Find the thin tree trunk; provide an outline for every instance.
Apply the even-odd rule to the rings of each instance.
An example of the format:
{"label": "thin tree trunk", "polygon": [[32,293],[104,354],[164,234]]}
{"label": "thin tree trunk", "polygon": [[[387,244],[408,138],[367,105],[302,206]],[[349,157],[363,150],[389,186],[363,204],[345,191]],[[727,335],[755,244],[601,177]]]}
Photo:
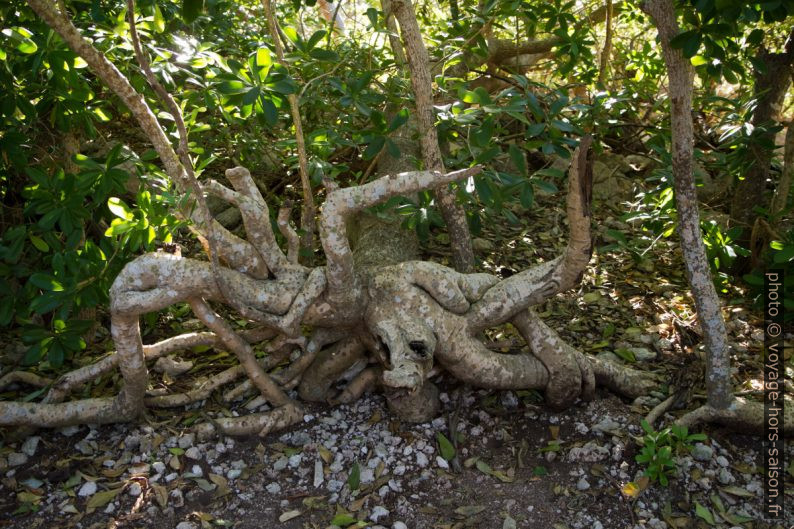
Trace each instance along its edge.
{"label": "thin tree trunk", "polygon": [[[399,23],[407,57],[416,104],[417,123],[425,170],[444,172],[444,167],[436,130],[434,117],[429,57],[423,41],[413,7],[410,0],[397,0],[392,2],[394,14]],[[474,257],[469,229],[463,207],[457,203],[455,193],[445,185],[434,189],[441,213],[449,231],[453,254],[453,262],[456,270],[467,273],[473,269]]]}
{"label": "thin tree trunk", "polygon": [[784,161],[783,172],[779,181],[772,204],[771,209],[773,215],[778,215],[785,209],[794,181],[794,119],[788,123],[784,146]]}
{"label": "thin tree trunk", "polygon": [[669,77],[669,93],[671,104],[672,168],[678,217],[678,229],[687,276],[691,287],[707,353],[706,380],[709,406],[718,409],[726,408],[733,399],[730,366],[730,351],[719,299],[713,283],[700,230],[700,223],[695,183],[693,175],[693,140],[692,103],[694,70],[689,60],[682,55],[681,51],[672,47],[671,40],[680,32],[675,13],[673,0],[647,0],[642,7],[652,18],[657,28]]}
{"label": "thin tree trunk", "polygon": [[609,59],[611,54],[613,30],[613,5],[612,0],[607,0],[606,9],[606,33],[601,55],[599,69],[599,74],[597,82],[599,86],[603,86],[605,81],[609,66]]}
{"label": "thin tree trunk", "polygon": [[384,14],[387,29],[389,30],[389,42],[397,65],[401,67],[407,62],[402,43],[399,36],[399,29],[394,14],[391,0],[381,0],[381,4]]}
{"label": "thin tree trunk", "polygon": [[[762,48],[756,59],[765,65],[764,70],[754,69],[754,96],[758,99],[751,122],[756,129],[774,124],[784,97],[791,83],[791,76],[780,73],[788,71],[794,61],[794,28],[787,40],[785,53],[770,53]],[[754,210],[756,206],[768,203],[764,198],[767,180],[769,176],[773,153],[768,147],[756,141],[750,147],[747,161],[749,166],[742,180],[738,183],[731,205],[731,218],[734,224],[744,228],[742,236],[738,242],[747,248],[750,239],[751,230],[758,215]],[[774,134],[768,131],[763,139],[774,142]],[[744,267],[747,260],[739,260],[739,266]]]}
{"label": "thin tree trunk", "polygon": [[[301,247],[309,251],[309,258],[302,260],[308,265],[312,264],[314,253],[314,234],[316,230],[316,208],[308,172],[308,163],[298,99],[297,94],[289,94],[287,98],[290,106],[291,115],[295,129],[300,179],[302,187],[303,200],[301,210],[301,228],[303,232],[301,239]],[[283,48],[279,39],[278,26],[270,0],[262,0],[263,7],[266,15],[270,34],[273,40],[278,62],[288,70],[288,65],[285,59]]]}

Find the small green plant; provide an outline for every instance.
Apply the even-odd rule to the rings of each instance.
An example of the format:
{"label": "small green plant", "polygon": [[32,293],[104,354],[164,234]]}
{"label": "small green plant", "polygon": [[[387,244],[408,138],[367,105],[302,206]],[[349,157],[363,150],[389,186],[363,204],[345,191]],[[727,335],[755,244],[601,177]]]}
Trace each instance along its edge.
{"label": "small green plant", "polygon": [[695,441],[702,441],[706,439],[705,434],[689,434],[687,427],[675,425],[657,432],[644,419],[641,424],[646,434],[642,438],[642,449],[635,459],[638,463],[646,466],[645,475],[653,481],[657,481],[663,486],[667,486],[669,477],[675,467],[674,455],[681,455],[692,450]]}

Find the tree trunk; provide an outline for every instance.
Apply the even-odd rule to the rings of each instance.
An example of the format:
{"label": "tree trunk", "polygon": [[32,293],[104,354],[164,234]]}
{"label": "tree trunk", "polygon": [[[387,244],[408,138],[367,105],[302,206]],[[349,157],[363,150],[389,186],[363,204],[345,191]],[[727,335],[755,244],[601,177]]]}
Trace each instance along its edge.
{"label": "tree trunk", "polygon": [[[430,62],[410,0],[394,0],[392,4],[395,16],[399,22],[408,62],[416,106],[417,124],[425,170],[444,172],[444,166],[435,125],[435,118],[433,110],[432,81],[430,74]],[[470,233],[463,207],[457,203],[455,192],[445,185],[434,189],[439,207],[448,229],[452,246],[454,267],[461,272],[469,272],[473,269],[474,257]]]}
{"label": "tree trunk", "polygon": [[730,353],[725,326],[718,297],[712,279],[701,234],[696,188],[693,173],[693,140],[692,103],[694,71],[689,60],[682,55],[681,51],[672,47],[671,40],[680,32],[675,13],[673,0],[647,0],[642,7],[652,18],[658,30],[664,58],[669,74],[669,94],[671,103],[672,153],[672,168],[678,217],[678,228],[687,276],[691,287],[707,353],[706,380],[709,405],[717,409],[725,408],[732,400]]}
{"label": "tree trunk", "polygon": [[[764,197],[774,152],[769,147],[769,143],[774,144],[775,136],[774,132],[765,131],[751,144],[746,160],[747,170],[743,180],[739,180],[731,205],[731,214],[732,224],[743,227],[743,232],[738,242],[745,247],[749,246],[752,228],[758,215],[754,208],[769,203]],[[763,69],[754,68],[754,96],[757,102],[751,121],[756,130],[774,125],[778,116],[783,99],[791,83],[791,75],[786,75],[794,61],[794,28],[788,39],[785,53],[770,53],[762,48],[757,57],[757,61],[764,65]],[[741,259],[736,262],[740,271],[747,266],[747,259]]]}
{"label": "tree trunk", "polygon": [[788,125],[784,145],[784,159],[783,172],[779,181],[773,201],[771,209],[773,215],[778,215],[785,209],[794,181],[794,119]]}

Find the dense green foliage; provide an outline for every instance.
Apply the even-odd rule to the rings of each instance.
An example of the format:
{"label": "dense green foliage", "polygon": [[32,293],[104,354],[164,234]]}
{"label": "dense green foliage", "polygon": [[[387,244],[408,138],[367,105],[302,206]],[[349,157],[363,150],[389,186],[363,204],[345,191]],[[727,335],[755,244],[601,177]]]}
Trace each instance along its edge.
{"label": "dense green foliage", "polygon": [[[582,133],[596,133],[601,149],[647,155],[655,164],[623,219],[642,222],[640,234],[612,233],[618,247],[638,257],[659,238],[673,236],[676,219],[671,183],[667,103],[662,87],[665,70],[648,21],[634,4],[616,4],[615,23],[621,28],[612,48],[608,83],[597,84],[604,26],[588,23],[577,2],[496,0],[463,6],[457,20],[448,19],[446,5],[418,4],[417,10],[435,65],[439,134],[450,170],[483,163],[487,170],[457,191],[476,234],[485,220],[516,222],[516,207],[532,208],[536,193],[555,193],[565,173],[550,162],[566,158]],[[84,347],[90,309],[104,306],[114,274],[132,257],[185,232],[172,212],[177,199],[152,150],[126,110],[70,49],[19,0],[1,6],[4,23],[0,40],[0,178],[3,207],[0,249],[0,325],[20,330],[30,349],[24,361],[57,367]],[[296,145],[285,96],[299,94],[312,180],[319,190],[323,176],[347,185],[373,178],[373,163],[381,153],[400,154],[394,136],[404,132],[411,110],[409,81],[389,48],[388,31],[379,3],[349,21],[346,35],[336,34],[311,1],[278,5],[290,71],[277,64],[259,3],[251,1],[152,0],[138,4],[138,27],[156,74],[182,105],[190,136],[190,151],[200,174],[216,176],[239,162],[256,172],[274,212],[286,198],[298,198]],[[698,156],[706,173],[729,186],[745,174],[754,144],[772,150],[780,122],[750,126],[754,105],[752,74],[759,48],[781,49],[794,4],[790,1],[756,3],[733,0],[700,0],[680,4],[683,31],[675,42],[698,69]],[[114,0],[66,1],[79,29],[122,70],[155,109],[163,109],[134,63],[123,2]],[[742,274],[734,270],[735,259],[751,254],[735,242],[744,228],[706,220],[702,230],[719,287],[728,297],[753,296],[759,273]],[[551,53],[527,70],[489,64],[489,39],[538,40],[559,38]],[[794,230],[760,203],[760,214],[779,229],[752,264],[794,268]],[[443,222],[427,192],[414,201],[403,199],[389,203],[423,238]],[[174,138],[173,119],[163,111],[159,116]],[[482,80],[498,82],[498,88],[486,88]]]}

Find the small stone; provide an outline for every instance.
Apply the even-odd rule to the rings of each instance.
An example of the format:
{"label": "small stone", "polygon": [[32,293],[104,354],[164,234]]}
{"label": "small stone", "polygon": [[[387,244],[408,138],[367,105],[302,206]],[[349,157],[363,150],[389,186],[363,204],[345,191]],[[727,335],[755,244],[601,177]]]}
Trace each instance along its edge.
{"label": "small stone", "polygon": [[658,354],[655,352],[643,347],[633,347],[628,349],[630,349],[634,355],[636,361],[640,362],[644,362],[654,360]]}
{"label": "small stone", "polygon": [[178,448],[186,449],[193,446],[195,439],[195,433],[189,433],[182,436],[178,439]]}
{"label": "small stone", "polygon": [[429,462],[427,457],[424,453],[420,452],[417,452],[417,456],[416,457],[418,466],[423,467],[423,468],[427,466]]}
{"label": "small stone", "polygon": [[86,497],[95,494],[97,490],[97,486],[95,482],[91,481],[87,481],[82,485],[78,491],[78,496],[82,497]]}
{"label": "small stone", "polygon": [[590,486],[589,482],[583,477],[578,481],[576,486],[578,490],[583,491],[587,490],[591,487]]}
{"label": "small stone", "polygon": [[273,482],[269,484],[266,487],[267,492],[273,495],[279,494],[281,491],[281,486],[277,483]]}
{"label": "small stone", "polygon": [[21,452],[25,454],[30,457],[34,456],[41,437],[36,436],[32,436],[27,439],[20,448]]}
{"label": "small stone", "polygon": [[155,472],[155,473],[160,474],[164,472],[166,467],[164,463],[160,461],[157,461],[152,464],[152,467]]}
{"label": "small stone", "polygon": [[697,443],[692,451],[692,456],[695,460],[703,462],[710,461],[713,456],[713,449],[709,446],[702,443]]}
{"label": "small stone", "polygon": [[369,519],[377,523],[380,519],[387,517],[391,512],[382,506],[375,506],[370,514]]}
{"label": "small stone", "polygon": [[369,468],[365,468],[360,470],[360,483],[365,484],[372,483],[375,478],[373,469]]}
{"label": "small stone", "polygon": [[506,391],[501,394],[500,399],[502,406],[506,409],[514,409],[518,407],[519,401],[517,397],[514,392],[510,391]]}
{"label": "small stone", "polygon": [[191,522],[187,521],[183,521],[183,522],[178,523],[175,529],[197,529],[197,526]]}
{"label": "small stone", "polygon": [[291,456],[290,456],[288,460],[289,465],[291,468],[295,468],[299,466],[302,460],[302,455],[300,454],[295,454]]}
{"label": "small stone", "polygon": [[175,489],[170,491],[169,495],[172,500],[173,506],[177,508],[183,507],[185,502],[184,501],[184,497],[183,492],[179,489]]}
{"label": "small stone", "polygon": [[282,457],[276,461],[273,466],[274,471],[280,471],[284,470],[287,466],[289,462],[287,458],[286,457]]}
{"label": "small stone", "polygon": [[721,484],[726,485],[733,483],[736,479],[727,468],[721,468],[718,476],[718,480]]}
{"label": "small stone", "polygon": [[620,432],[622,429],[621,425],[613,419],[610,416],[605,417],[595,425],[592,428],[592,430],[603,433],[611,434],[615,432]]}
{"label": "small stone", "polygon": [[128,492],[130,496],[137,497],[142,493],[142,488],[139,482],[133,482],[130,486]]}
{"label": "small stone", "polygon": [[168,484],[169,483],[173,481],[179,477],[178,473],[174,472],[165,476],[165,480]]}
{"label": "small stone", "polygon": [[188,458],[192,459],[197,460],[201,459],[201,453],[200,451],[197,447],[193,446],[186,450],[184,455]]}
{"label": "small stone", "polygon": [[9,466],[13,467],[25,464],[28,460],[28,456],[23,453],[13,452],[8,454],[7,458]]}
{"label": "small stone", "polygon": [[241,475],[242,471],[241,469],[232,469],[227,472],[227,478],[231,480],[238,478]]}
{"label": "small stone", "polygon": [[439,467],[443,469],[449,469],[449,465],[447,461],[442,457],[441,456],[437,456],[436,458],[436,462]]}
{"label": "small stone", "polygon": [[404,522],[400,521],[396,521],[392,526],[392,529],[408,529],[406,524]]}
{"label": "small stone", "polygon": [[203,472],[202,468],[198,465],[193,465],[190,472],[196,476],[202,476]]}
{"label": "small stone", "polygon": [[722,467],[727,467],[729,466],[729,462],[725,456],[720,455],[716,458],[716,462]]}
{"label": "small stone", "polygon": [[77,433],[80,429],[80,427],[76,426],[68,426],[61,428],[59,431],[60,434],[66,437],[70,437]]}

